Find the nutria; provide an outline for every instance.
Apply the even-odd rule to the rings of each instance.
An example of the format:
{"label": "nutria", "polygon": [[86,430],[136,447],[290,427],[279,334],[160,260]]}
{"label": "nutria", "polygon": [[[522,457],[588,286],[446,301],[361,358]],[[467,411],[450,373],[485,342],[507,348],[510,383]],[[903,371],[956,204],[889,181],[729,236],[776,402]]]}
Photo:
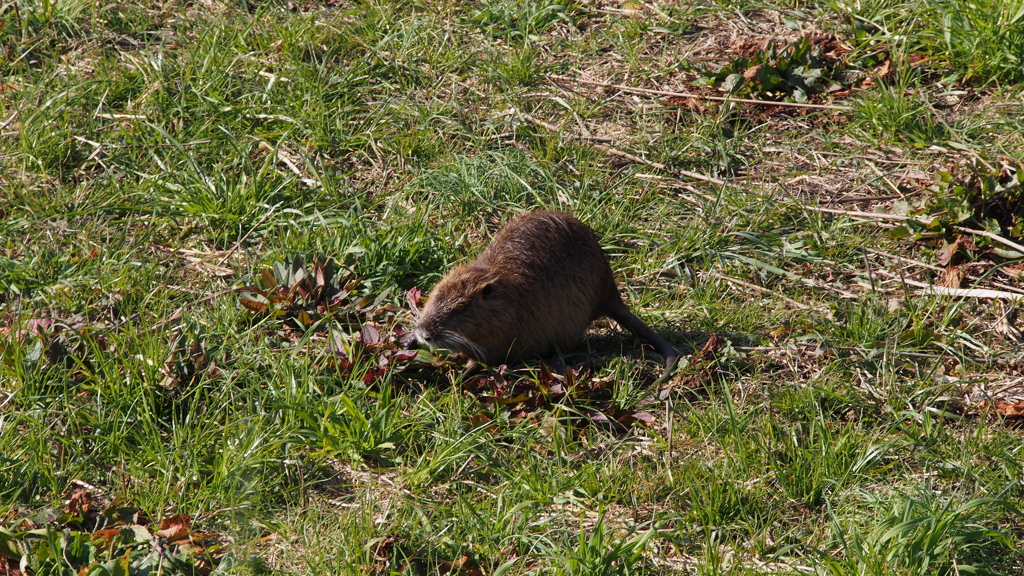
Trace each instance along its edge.
{"label": "nutria", "polygon": [[478,362],[491,365],[552,354],[555,349],[568,350],[579,342],[588,326],[596,319],[607,316],[652,345],[665,359],[664,378],[670,374],[678,357],[676,349],[630,311],[621,298],[607,258],[592,230],[570,214],[542,211],[528,213],[504,226],[475,261],[454,268],[432,289],[413,333],[415,339],[433,348],[440,347],[463,353],[471,359],[467,371],[475,371]]}

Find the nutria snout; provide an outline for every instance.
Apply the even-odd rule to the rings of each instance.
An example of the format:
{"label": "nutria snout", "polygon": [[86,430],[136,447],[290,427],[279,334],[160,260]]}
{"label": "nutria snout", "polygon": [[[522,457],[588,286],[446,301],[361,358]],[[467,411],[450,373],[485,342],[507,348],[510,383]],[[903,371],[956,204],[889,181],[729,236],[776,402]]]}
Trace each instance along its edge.
{"label": "nutria snout", "polygon": [[504,226],[475,261],[453,268],[431,291],[414,331],[415,339],[433,348],[439,347],[461,352],[471,359],[471,369],[477,362],[492,364],[550,355],[557,348],[567,351],[581,340],[587,327],[596,319],[607,316],[652,345],[666,360],[663,378],[672,371],[678,356],[676,349],[631,312],[621,299],[608,260],[592,230],[570,214],[537,211],[528,213]]}

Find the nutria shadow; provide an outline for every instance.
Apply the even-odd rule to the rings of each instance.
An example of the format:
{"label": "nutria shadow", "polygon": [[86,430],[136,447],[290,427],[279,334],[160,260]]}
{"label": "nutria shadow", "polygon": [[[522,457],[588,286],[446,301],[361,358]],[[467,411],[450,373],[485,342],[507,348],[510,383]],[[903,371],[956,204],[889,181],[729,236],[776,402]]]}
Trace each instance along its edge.
{"label": "nutria shadow", "polygon": [[476,260],[454,268],[432,290],[413,332],[413,342],[421,342],[433,348],[445,348],[462,353],[471,358],[466,370],[473,371],[479,363],[494,365],[550,355],[557,350],[568,352],[576,347],[593,321],[607,316],[651,345],[666,360],[662,380],[671,373],[678,358],[677,350],[628,309],[622,300],[606,255],[592,230],[570,214],[535,210],[503,226]]}

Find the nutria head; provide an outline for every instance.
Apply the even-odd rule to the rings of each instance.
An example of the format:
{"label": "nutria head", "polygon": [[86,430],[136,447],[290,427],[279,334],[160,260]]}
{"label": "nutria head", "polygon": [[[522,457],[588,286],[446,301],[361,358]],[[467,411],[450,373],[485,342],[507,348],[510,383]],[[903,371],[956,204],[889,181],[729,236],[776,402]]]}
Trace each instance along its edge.
{"label": "nutria head", "polygon": [[433,348],[444,348],[461,353],[475,360],[485,363],[499,363],[505,360],[510,344],[503,335],[508,333],[509,303],[502,297],[505,290],[503,279],[486,268],[474,262],[454,269],[439,282],[431,292],[413,333],[417,340]]}

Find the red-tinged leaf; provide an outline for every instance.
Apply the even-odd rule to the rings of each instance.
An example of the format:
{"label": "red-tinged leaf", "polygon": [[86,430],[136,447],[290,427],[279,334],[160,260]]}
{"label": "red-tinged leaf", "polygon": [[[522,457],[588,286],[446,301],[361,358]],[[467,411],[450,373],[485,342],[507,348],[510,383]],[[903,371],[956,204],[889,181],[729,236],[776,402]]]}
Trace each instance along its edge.
{"label": "red-tinged leaf", "polygon": [[396,362],[408,362],[416,358],[419,354],[419,350],[400,350],[395,352],[391,355],[391,359]]}
{"label": "red-tinged leaf", "polygon": [[416,312],[420,311],[419,310],[419,301],[421,297],[422,293],[421,289],[417,286],[416,286],[407,291],[406,297],[411,309]]}
{"label": "red-tinged leaf", "polygon": [[173,516],[162,520],[160,525],[160,529],[156,532],[156,536],[164,538],[169,542],[180,540],[189,536],[190,526],[190,516],[183,514],[177,514]]}
{"label": "red-tinged leaf", "polygon": [[268,302],[276,304],[287,304],[291,302],[291,298],[285,293],[268,293],[267,298]]}
{"label": "red-tinged leaf", "polygon": [[48,318],[40,318],[38,319],[31,319],[26,324],[26,329],[31,333],[38,335],[40,335],[49,330],[53,324],[53,320]]}
{"label": "red-tinged leaf", "polygon": [[370,368],[364,377],[364,384],[369,385],[377,378],[382,376],[387,372],[386,368]]}
{"label": "red-tinged leaf", "polygon": [[371,323],[365,323],[361,332],[361,340],[364,345],[371,346],[375,346],[380,344],[383,342],[383,338],[379,330]]}
{"label": "red-tinged leaf", "polygon": [[565,389],[561,383],[556,383],[548,388],[548,392],[553,395],[561,395],[565,394]]}

